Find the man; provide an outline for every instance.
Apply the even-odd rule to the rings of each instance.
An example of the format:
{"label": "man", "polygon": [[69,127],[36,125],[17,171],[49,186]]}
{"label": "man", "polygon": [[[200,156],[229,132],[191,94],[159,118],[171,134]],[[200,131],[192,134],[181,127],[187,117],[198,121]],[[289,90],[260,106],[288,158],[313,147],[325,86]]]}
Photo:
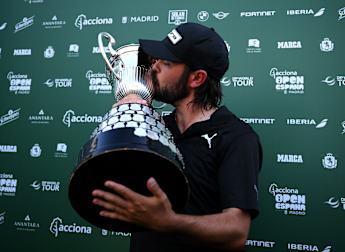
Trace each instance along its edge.
{"label": "man", "polygon": [[[101,216],[137,224],[148,229],[148,231],[133,233],[131,239],[131,251],[163,252],[172,251],[242,251],[250,228],[251,220],[258,215],[258,192],[257,181],[262,159],[261,145],[258,137],[249,125],[240,120],[225,107],[220,105],[222,95],[220,81],[227,70],[229,65],[227,48],[223,40],[213,29],[194,23],[187,23],[176,27],[163,41],[139,40],[141,49],[152,58],[152,78],[156,99],[174,105],[176,109],[169,115],[164,118],[166,125],[173,134],[176,145],[181,152],[186,166],[185,170],[191,190],[190,198],[182,214],[174,212],[166,195],[154,178],[147,180],[147,187],[153,196],[143,196],[122,185],[109,180],[104,184],[111,191],[93,190],[94,204],[102,207]],[[124,98],[121,102],[146,102],[130,96]]]}

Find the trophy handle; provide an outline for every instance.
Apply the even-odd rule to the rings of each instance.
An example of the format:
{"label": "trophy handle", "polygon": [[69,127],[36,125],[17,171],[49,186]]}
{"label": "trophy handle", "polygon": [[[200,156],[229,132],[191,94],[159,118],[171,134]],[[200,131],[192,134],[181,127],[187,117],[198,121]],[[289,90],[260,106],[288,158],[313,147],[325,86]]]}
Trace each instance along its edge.
{"label": "trophy handle", "polygon": [[[109,71],[110,71],[113,73],[117,80],[121,80],[121,79],[118,73],[116,73],[112,64],[115,60],[120,60],[122,61],[120,57],[119,59],[119,56],[113,48],[112,45],[115,45],[116,41],[109,33],[105,32],[102,32],[98,34],[98,41],[99,49],[103,58],[105,61]],[[104,48],[103,41],[103,37],[110,41],[109,42],[107,46],[107,47],[109,50],[111,56],[109,59],[107,56]],[[111,60],[112,62],[109,61]]]}

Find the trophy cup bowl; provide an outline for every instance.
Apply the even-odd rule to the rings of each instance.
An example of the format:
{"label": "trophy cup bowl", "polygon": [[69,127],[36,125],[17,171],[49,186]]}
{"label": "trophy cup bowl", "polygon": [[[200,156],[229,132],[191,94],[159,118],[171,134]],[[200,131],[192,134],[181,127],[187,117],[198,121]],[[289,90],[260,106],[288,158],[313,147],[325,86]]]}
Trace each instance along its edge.
{"label": "trophy cup bowl", "polygon": [[[127,104],[116,105],[103,117],[103,121],[92,133],[89,139],[80,150],[76,166],[70,178],[68,197],[73,208],[81,217],[97,227],[114,231],[128,232],[141,231],[143,228],[131,223],[106,218],[99,215],[101,208],[93,204],[92,190],[97,189],[109,190],[104,186],[104,181],[111,180],[124,185],[136,192],[147,196],[151,195],[146,186],[146,182],[150,177],[154,177],[162,189],[167,195],[174,211],[179,212],[184,208],[189,196],[189,186],[184,171],[183,157],[176,146],[170,132],[165,126],[164,121],[158,112],[150,105],[145,105],[137,103],[125,103]],[[146,100],[150,104],[152,100],[153,90],[148,68],[139,64],[139,45],[135,44],[124,45],[115,51],[111,45],[115,44],[115,40],[110,34],[102,32],[98,36],[98,41],[101,53],[106,63],[106,71],[109,82],[114,84],[114,93],[117,101],[129,94],[135,94]],[[109,39],[108,50],[111,55],[108,59],[103,44],[103,38]]]}

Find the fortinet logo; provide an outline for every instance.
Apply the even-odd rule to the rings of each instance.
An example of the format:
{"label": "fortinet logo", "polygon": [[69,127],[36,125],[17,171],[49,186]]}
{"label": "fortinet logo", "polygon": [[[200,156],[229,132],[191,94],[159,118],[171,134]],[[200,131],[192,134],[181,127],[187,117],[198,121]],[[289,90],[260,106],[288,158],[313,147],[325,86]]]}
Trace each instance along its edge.
{"label": "fortinet logo", "polygon": [[249,124],[274,124],[275,120],[276,119],[270,118],[242,118],[240,119]]}
{"label": "fortinet logo", "polygon": [[275,241],[271,241],[257,240],[247,240],[245,244],[246,246],[259,247],[269,248],[273,248],[275,244]]}
{"label": "fortinet logo", "polygon": [[270,11],[248,11],[242,12],[240,13],[240,17],[261,17],[274,16],[276,11],[268,10]]}

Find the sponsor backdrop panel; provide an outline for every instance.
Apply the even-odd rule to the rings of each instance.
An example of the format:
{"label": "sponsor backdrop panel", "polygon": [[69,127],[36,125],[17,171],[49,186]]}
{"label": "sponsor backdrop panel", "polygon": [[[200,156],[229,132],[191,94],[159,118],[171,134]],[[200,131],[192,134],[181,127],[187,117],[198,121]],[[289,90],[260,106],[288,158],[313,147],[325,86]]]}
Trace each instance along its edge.
{"label": "sponsor backdrop panel", "polygon": [[[19,0],[3,2],[0,11],[0,225],[1,250],[8,251],[56,251],[67,250],[128,251],[130,233],[113,232],[95,227],[78,216],[71,206],[67,197],[69,178],[75,167],[79,150],[114,102],[112,89],[104,75],[105,64],[98,50],[97,35],[103,31],[111,33],[117,40],[116,48],[129,43],[137,43],[139,38],[161,39],[179,23],[196,22],[213,27],[222,35],[229,49],[230,67],[222,80],[224,95],[223,103],[258,132],[262,140],[264,151],[263,168],[260,177],[260,193],[261,215],[253,221],[246,247],[246,251],[302,251],[343,252],[345,247],[342,237],[345,213],[345,115],[344,111],[345,85],[345,34],[345,1],[268,1],[264,3],[221,0],[211,4],[210,1],[174,1],[162,2],[157,0],[117,2],[108,0],[88,1]],[[173,107],[154,101],[153,106],[163,113],[169,113]]]}

